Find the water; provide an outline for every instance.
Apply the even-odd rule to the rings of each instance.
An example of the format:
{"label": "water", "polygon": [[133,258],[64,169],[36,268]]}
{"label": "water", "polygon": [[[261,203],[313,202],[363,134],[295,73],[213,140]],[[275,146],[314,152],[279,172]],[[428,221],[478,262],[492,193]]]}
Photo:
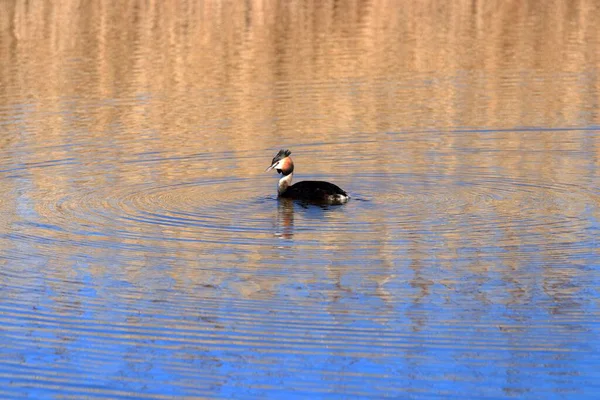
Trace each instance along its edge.
{"label": "water", "polygon": [[[462,2],[286,2],[106,2],[1,2],[0,13],[0,398],[16,398],[598,398],[600,394],[600,280],[598,235],[600,227],[599,5],[592,1],[558,1],[542,4]],[[279,148],[291,148],[296,166],[295,179],[325,179],[350,192],[353,200],[341,207],[321,207],[276,200],[276,174],[263,172]]]}

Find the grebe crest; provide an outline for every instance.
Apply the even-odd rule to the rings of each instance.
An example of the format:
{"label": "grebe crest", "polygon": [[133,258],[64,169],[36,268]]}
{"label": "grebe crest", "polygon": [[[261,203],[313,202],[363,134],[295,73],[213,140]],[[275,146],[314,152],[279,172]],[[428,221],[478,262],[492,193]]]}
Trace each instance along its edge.
{"label": "grebe crest", "polygon": [[292,152],[286,149],[281,149],[272,160],[271,166],[265,170],[268,171],[274,169],[283,176],[279,181],[278,186],[278,197],[289,198],[315,203],[337,205],[346,203],[350,197],[347,193],[336,185],[328,182],[320,181],[302,181],[292,185],[294,166],[293,162],[290,156]]}

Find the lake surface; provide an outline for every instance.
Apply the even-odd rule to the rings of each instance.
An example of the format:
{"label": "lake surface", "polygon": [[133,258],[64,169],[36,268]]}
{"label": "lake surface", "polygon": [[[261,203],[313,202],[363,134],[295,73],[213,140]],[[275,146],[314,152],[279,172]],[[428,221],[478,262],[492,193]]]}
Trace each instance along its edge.
{"label": "lake surface", "polygon": [[[8,399],[314,398],[599,398],[600,394],[600,7],[597,1],[504,2],[268,1],[229,2],[95,1],[28,2],[12,0],[0,2],[0,397]],[[321,207],[276,200],[277,174],[263,172],[279,148],[290,148],[295,162],[295,180],[314,179],[333,181],[353,196],[345,206]]]}

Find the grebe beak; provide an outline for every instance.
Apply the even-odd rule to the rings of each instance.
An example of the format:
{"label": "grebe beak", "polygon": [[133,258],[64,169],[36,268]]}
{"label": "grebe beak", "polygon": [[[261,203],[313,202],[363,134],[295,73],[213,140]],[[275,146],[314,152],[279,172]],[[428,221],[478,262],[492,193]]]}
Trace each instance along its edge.
{"label": "grebe beak", "polygon": [[275,162],[269,167],[264,171],[267,172],[275,168],[279,168],[277,167],[281,164],[281,160],[278,160]]}

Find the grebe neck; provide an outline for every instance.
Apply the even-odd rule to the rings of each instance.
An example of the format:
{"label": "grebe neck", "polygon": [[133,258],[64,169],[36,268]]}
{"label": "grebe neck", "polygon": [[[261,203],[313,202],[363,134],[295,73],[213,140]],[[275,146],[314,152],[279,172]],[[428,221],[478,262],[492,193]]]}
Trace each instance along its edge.
{"label": "grebe neck", "polygon": [[293,176],[293,173],[290,172],[289,174],[285,175],[279,180],[278,187],[278,194],[280,194],[284,193],[291,184]]}

